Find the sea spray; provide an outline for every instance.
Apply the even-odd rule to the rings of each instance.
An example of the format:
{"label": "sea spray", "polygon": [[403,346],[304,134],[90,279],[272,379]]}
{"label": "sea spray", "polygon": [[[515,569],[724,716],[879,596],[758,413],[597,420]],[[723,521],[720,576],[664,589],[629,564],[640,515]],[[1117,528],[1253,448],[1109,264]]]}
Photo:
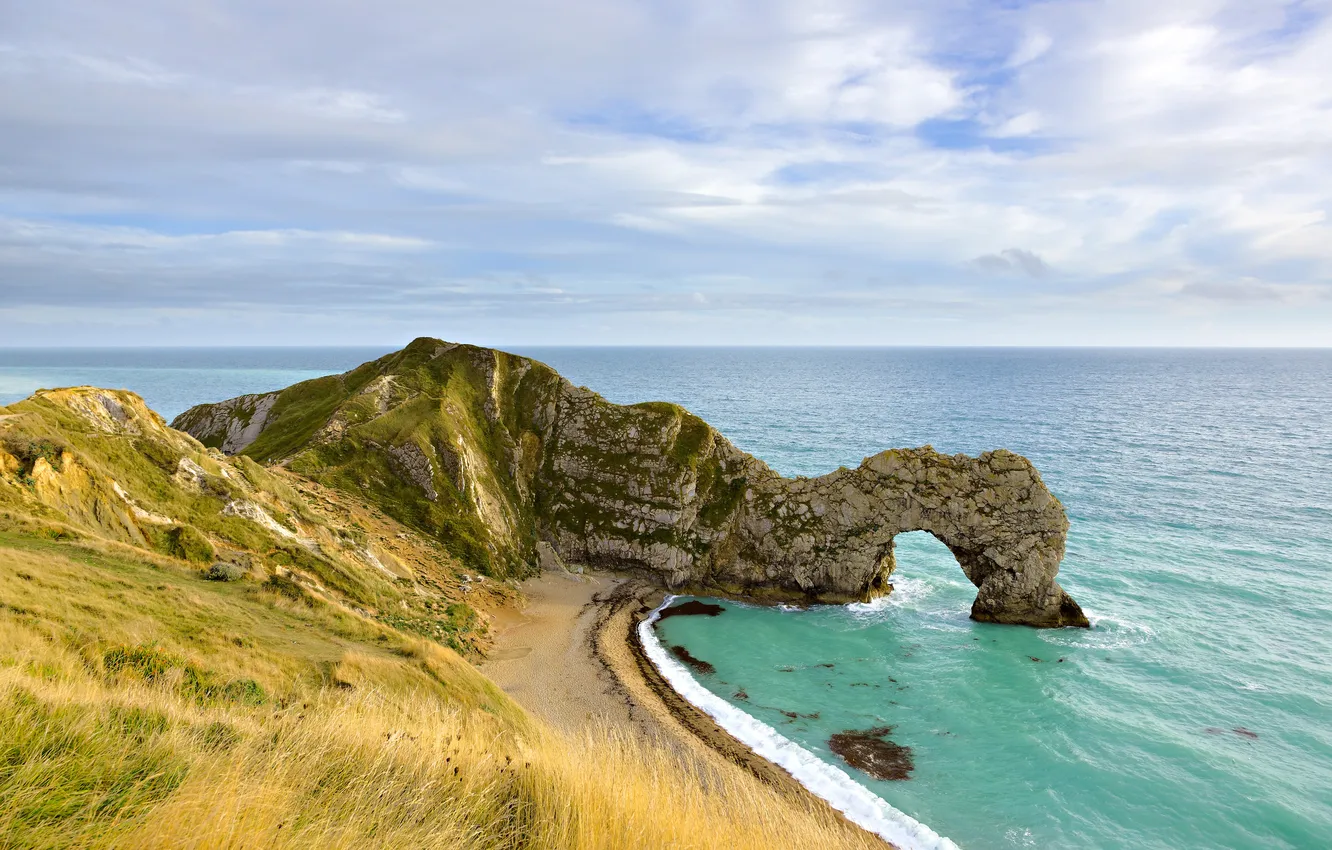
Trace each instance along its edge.
{"label": "sea spray", "polygon": [[700,685],[684,667],[673,659],[657,638],[653,627],[660,615],[677,597],[668,596],[638,627],[638,634],[645,653],[661,674],[682,697],[714,719],[720,726],[760,756],[783,768],[805,787],[842,813],[854,823],[905,850],[959,850],[957,845],[889,804],[854,781],[847,773],[825,762],[780,734],[776,730],[729,704]]}

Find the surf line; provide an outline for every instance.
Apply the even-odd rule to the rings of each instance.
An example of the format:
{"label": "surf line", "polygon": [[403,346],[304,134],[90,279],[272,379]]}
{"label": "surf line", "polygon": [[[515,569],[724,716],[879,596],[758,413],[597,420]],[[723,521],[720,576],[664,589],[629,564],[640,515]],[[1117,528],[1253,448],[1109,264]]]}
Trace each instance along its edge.
{"label": "surf line", "polygon": [[926,825],[895,808],[856,782],[844,771],[823,761],[764,723],[729,704],[699,684],[685,668],[671,657],[658,639],[653,628],[662,611],[679,597],[670,594],[638,627],[638,634],[645,654],[675,691],[761,757],[785,769],[800,783],[856,824],[904,850],[961,850],[954,842],[936,833]]}

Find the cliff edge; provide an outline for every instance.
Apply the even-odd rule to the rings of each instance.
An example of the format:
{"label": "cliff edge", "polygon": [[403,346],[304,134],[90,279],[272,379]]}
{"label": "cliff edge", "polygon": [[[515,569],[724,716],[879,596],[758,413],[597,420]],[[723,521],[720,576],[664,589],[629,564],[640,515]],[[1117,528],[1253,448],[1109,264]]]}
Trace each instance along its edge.
{"label": "cliff edge", "polygon": [[282,391],[196,406],[171,423],[208,446],[292,471],[368,500],[402,523],[433,537],[470,568],[497,577],[519,576],[560,560],[645,571],[675,590],[803,603],[863,601],[892,591],[894,535],[926,530],[946,544],[978,591],[970,616],[981,621],[1048,627],[1089,625],[1084,613],[1055,580],[1069,527],[1065,512],[1027,459],[1002,449],[975,457],[939,454],[930,447],[889,450],[819,478],[785,479],[682,407],[658,401],[621,407],[567,381],[543,363],[498,351],[421,337],[404,349],[342,374],[297,384]]}

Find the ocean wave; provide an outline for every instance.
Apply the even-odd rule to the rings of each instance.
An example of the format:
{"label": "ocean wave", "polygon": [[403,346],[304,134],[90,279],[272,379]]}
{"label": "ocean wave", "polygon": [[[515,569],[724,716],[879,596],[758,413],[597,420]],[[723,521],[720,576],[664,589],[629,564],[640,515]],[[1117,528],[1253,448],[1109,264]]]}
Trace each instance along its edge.
{"label": "ocean wave", "polygon": [[1044,641],[1062,646],[1093,649],[1119,649],[1148,643],[1155,638],[1155,630],[1149,625],[1084,609],[1091,625],[1091,629],[1061,629],[1041,631],[1040,635]]}
{"label": "ocean wave", "polygon": [[762,722],[729,704],[700,685],[686,669],[671,658],[657,639],[652,627],[662,610],[675,600],[676,596],[668,596],[637,629],[645,652],[661,674],[682,697],[717,721],[724,729],[762,757],[784,768],[805,787],[844,814],[853,822],[905,850],[959,850],[957,845],[889,804],[856,782],[844,771],[823,761]]}
{"label": "ocean wave", "polygon": [[933,594],[935,589],[929,581],[917,578],[898,578],[893,581],[893,589],[890,594],[878,597],[868,602],[858,602],[845,605],[845,609],[854,614],[876,614],[893,608],[906,607],[917,607],[919,603]]}

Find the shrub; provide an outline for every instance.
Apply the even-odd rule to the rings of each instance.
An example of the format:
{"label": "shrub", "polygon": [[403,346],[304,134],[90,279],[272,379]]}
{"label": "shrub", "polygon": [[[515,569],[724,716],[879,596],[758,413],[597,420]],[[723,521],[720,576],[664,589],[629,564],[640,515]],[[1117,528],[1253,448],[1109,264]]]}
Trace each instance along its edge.
{"label": "shrub", "polygon": [[248,571],[243,567],[234,563],[222,562],[216,562],[203,574],[207,580],[228,582],[242,579]]}
{"label": "shrub", "polygon": [[254,706],[261,705],[267,701],[267,695],[262,686],[252,679],[237,679],[229,682],[221,688],[220,696],[224,701]]}

